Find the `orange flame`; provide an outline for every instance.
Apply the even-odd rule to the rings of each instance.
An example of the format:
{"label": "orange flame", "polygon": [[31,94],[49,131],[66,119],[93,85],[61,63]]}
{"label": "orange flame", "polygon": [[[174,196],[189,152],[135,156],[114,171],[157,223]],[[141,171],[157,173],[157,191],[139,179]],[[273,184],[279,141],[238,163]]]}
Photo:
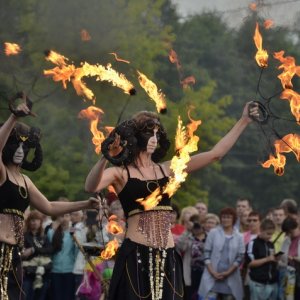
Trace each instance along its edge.
{"label": "orange flame", "polygon": [[113,215],[109,217],[109,221],[107,225],[106,226],[107,231],[112,234],[115,235],[117,235],[123,233],[123,229],[121,225],[118,224],[116,220],[117,220],[117,217],[114,215]]}
{"label": "orange flame", "polygon": [[300,125],[300,94],[299,94],[293,90],[289,89],[285,89],[282,93],[280,97],[282,99],[286,99],[290,101],[290,106],[292,114],[294,115],[296,119],[298,124]]}
{"label": "orange flame", "polygon": [[58,66],[52,69],[48,70],[44,70],[44,75],[52,77],[54,81],[62,81],[65,90],[67,86],[67,81],[72,82],[73,86],[76,91],[78,95],[82,95],[89,100],[92,100],[95,104],[95,99],[94,95],[92,91],[86,87],[86,84],[81,80],[85,76],[96,76],[96,81],[107,81],[120,88],[124,90],[125,93],[133,95],[135,92],[134,85],[126,79],[125,75],[119,73],[112,69],[110,63],[106,67],[99,65],[91,65],[87,63],[83,63],[81,67],[77,68],[72,64],[67,64],[68,59],[65,57],[53,51],[49,51],[49,52],[45,58]]}
{"label": "orange flame", "polygon": [[269,29],[273,27],[274,23],[275,22],[271,19],[268,19],[264,21],[264,27],[265,29]]}
{"label": "orange flame", "polygon": [[194,85],[196,82],[196,80],[194,76],[189,76],[187,77],[181,81],[181,83],[184,89],[188,87],[190,86],[188,85]]}
{"label": "orange flame", "polygon": [[142,73],[138,71],[137,70],[139,77],[138,75],[139,82],[141,86],[146,92],[149,96],[156,104],[157,111],[160,113],[162,113],[166,111],[166,104],[165,95],[159,90],[158,90],[157,86]]}
{"label": "orange flame", "polygon": [[103,133],[97,129],[100,117],[104,114],[104,113],[101,109],[94,106],[91,106],[84,110],[81,110],[79,114],[78,115],[79,118],[85,118],[90,120],[90,131],[92,132],[93,136],[92,141],[95,146],[95,151],[98,155],[99,154],[101,150],[101,145],[105,137]]}
{"label": "orange flame", "polygon": [[102,259],[107,260],[111,259],[116,253],[117,249],[118,249],[119,245],[118,241],[115,239],[107,243],[106,248],[102,251],[100,256],[101,256]]}
{"label": "orange flame", "polygon": [[190,118],[190,112],[188,112],[191,123],[187,125],[187,129],[182,125],[182,121],[179,115],[178,119],[178,123],[175,140],[177,155],[173,156],[170,167],[173,172],[173,174],[164,188],[161,195],[159,187],[147,197],[145,199],[141,199],[135,200],[143,205],[145,210],[149,210],[156,206],[161,200],[163,194],[168,194],[169,197],[173,196],[180,186],[182,182],[186,181],[187,174],[186,170],[187,164],[190,160],[190,153],[195,151],[199,148],[197,146],[199,139],[199,137],[193,134],[201,123],[201,120],[195,121]]}
{"label": "orange flame", "polygon": [[293,87],[292,80],[292,79],[295,75],[300,76],[300,66],[296,66],[295,58],[291,56],[284,57],[284,51],[274,52],[274,58],[278,60],[282,63],[278,68],[279,69],[283,69],[283,72],[277,77],[279,78],[284,89]]}
{"label": "orange flame", "polygon": [[20,53],[21,52],[21,48],[18,44],[14,43],[5,42],[4,45],[4,49],[6,56],[16,55]]}
{"label": "orange flame", "polygon": [[86,29],[82,29],[80,33],[81,39],[83,41],[87,41],[91,40],[91,37],[89,33]]}
{"label": "orange flame", "polygon": [[280,153],[286,153],[293,152],[296,157],[297,161],[300,162],[300,135],[294,134],[289,134],[280,139],[275,141],[274,145],[276,154],[276,158],[272,155],[270,155],[269,160],[268,160],[261,165],[265,168],[269,168],[272,164],[274,167],[274,171],[276,175],[281,176],[284,174],[284,169],[286,162],[286,157]]}
{"label": "orange flame", "polygon": [[131,62],[129,61],[118,57],[117,53],[111,52],[113,53],[109,53],[109,54],[114,55],[116,61],[123,62],[128,64]]}
{"label": "orange flame", "polygon": [[257,4],[254,2],[253,2],[249,4],[249,8],[253,11],[256,11],[257,9]]}
{"label": "orange flame", "polygon": [[266,68],[268,65],[268,54],[266,50],[262,49],[262,37],[259,31],[259,27],[258,23],[256,23],[256,27],[254,37],[253,37],[257,50],[255,57],[255,59],[260,68]]}

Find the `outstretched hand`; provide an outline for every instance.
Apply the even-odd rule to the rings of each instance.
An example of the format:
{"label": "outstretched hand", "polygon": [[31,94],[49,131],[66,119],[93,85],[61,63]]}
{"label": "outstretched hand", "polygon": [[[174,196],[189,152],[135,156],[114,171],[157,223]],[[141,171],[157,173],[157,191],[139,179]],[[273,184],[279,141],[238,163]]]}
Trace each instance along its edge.
{"label": "outstretched hand", "polygon": [[99,210],[100,204],[100,199],[94,197],[90,197],[88,200],[88,207],[86,208],[90,209],[94,209]]}
{"label": "outstretched hand", "polygon": [[259,107],[257,103],[253,101],[248,101],[250,102],[247,102],[243,110],[242,117],[244,119],[249,123],[251,123],[254,119],[258,119],[260,115],[259,114]]}

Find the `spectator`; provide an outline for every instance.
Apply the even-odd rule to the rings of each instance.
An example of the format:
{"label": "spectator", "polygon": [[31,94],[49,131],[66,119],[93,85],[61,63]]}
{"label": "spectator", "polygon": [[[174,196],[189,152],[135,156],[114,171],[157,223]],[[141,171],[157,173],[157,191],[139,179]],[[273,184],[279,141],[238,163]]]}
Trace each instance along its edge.
{"label": "spectator", "polygon": [[298,207],[297,202],[293,199],[284,199],[281,203],[280,205],[285,211],[286,216],[289,216],[293,218],[299,223],[298,212]]}
{"label": "spectator", "polygon": [[266,219],[262,221],[260,228],[260,233],[257,238],[250,242],[248,245],[246,253],[246,261],[250,270],[249,274],[250,278],[249,287],[250,285],[250,290],[251,300],[276,300],[277,296],[278,289],[277,284],[277,265],[276,260],[280,258],[275,258],[274,244],[270,241],[275,229],[275,225],[272,220]]}
{"label": "spectator", "polygon": [[24,249],[22,253],[23,265],[23,290],[26,296],[26,300],[42,300],[46,299],[47,292],[50,282],[50,274],[52,262],[51,261],[52,248],[48,238],[44,235],[44,231],[42,225],[43,219],[43,215],[37,211],[31,211],[25,222],[24,243]]}
{"label": "spectator", "polygon": [[298,222],[292,217],[287,217],[283,222],[282,227],[282,231],[286,233],[286,237],[282,245],[282,252],[284,253],[281,258],[281,261],[284,265],[294,269],[296,276],[296,280],[294,290],[294,299],[300,299],[300,231]]}
{"label": "spectator", "polygon": [[242,197],[237,200],[236,207],[237,220],[235,224],[235,228],[239,230],[240,232],[241,226],[240,221],[243,216],[244,212],[248,211],[249,213],[252,209],[249,201],[247,198]]}
{"label": "spectator", "polygon": [[242,214],[240,220],[240,230],[238,230],[242,233],[246,232],[250,229],[249,228],[248,218],[251,211],[249,210],[245,210]]}
{"label": "spectator", "polygon": [[[70,230],[70,233],[72,233],[74,238],[77,240],[80,245],[81,245],[87,241],[87,228],[84,223],[83,220],[83,215],[84,217],[83,211],[79,210],[81,211],[72,212],[70,215],[71,222],[72,226]],[[84,270],[86,263],[85,257],[81,251],[77,251],[77,257],[76,255],[73,271],[75,284],[74,288],[75,294],[83,278]],[[79,297],[75,297],[75,299],[80,299]]]}
{"label": "spectator", "polygon": [[234,227],[237,218],[235,209],[231,208],[223,208],[220,213],[221,226],[219,226],[211,230],[208,235],[205,243],[204,256],[206,267],[203,274],[199,290],[200,299],[206,299],[210,297],[214,299],[234,299],[241,300],[243,297],[243,287],[239,267],[243,259],[244,253],[244,249],[243,238],[239,232]]}
{"label": "spectator", "polygon": [[182,209],[181,214],[179,219],[179,223],[185,227],[185,229],[188,229],[189,227],[189,221],[191,216],[194,215],[198,214],[198,210],[195,207],[191,206],[187,206]]}
{"label": "spectator", "polygon": [[203,256],[204,244],[206,235],[200,223],[200,218],[199,214],[196,214],[191,217],[186,230],[178,239],[176,247],[182,254],[183,262],[183,270],[185,286],[184,297],[185,300],[191,300],[192,295],[196,293],[199,287],[200,280],[203,272],[204,267]]}
{"label": "spectator", "polygon": [[74,265],[77,254],[77,250],[71,235],[70,232],[70,214],[65,214],[57,218],[56,222],[58,225],[57,229],[50,228],[47,234],[49,239],[52,244],[53,248],[52,266],[51,277],[51,285],[52,299],[59,300],[74,299],[75,288],[75,284],[73,272]]}
{"label": "spectator", "polygon": [[178,206],[174,203],[171,204],[173,210],[171,218],[171,231],[174,239],[174,243],[176,244],[179,237],[185,230],[185,227],[182,225],[178,223],[178,220],[180,215],[180,211]]}
{"label": "spectator", "polygon": [[249,227],[249,231],[245,232],[244,232],[243,236],[244,238],[244,242],[245,246],[251,241],[255,239],[258,235],[260,231],[261,217],[259,213],[254,211],[253,211],[249,213],[248,219]]}
{"label": "spectator", "polygon": [[195,208],[198,210],[201,222],[202,223],[203,223],[208,212],[208,209],[206,203],[202,202],[203,201],[199,201],[195,204]]}
{"label": "spectator", "polygon": [[204,227],[206,234],[208,234],[210,230],[216,227],[220,224],[220,220],[218,216],[217,215],[212,213],[208,213],[205,218],[204,223]]}
{"label": "spectator", "polygon": [[280,251],[282,246],[283,240],[284,242],[285,235],[282,230],[281,228],[283,222],[286,217],[285,211],[283,207],[278,207],[274,209],[273,214],[273,221],[275,225],[275,231],[272,237],[272,242],[274,243],[275,251],[276,253]]}

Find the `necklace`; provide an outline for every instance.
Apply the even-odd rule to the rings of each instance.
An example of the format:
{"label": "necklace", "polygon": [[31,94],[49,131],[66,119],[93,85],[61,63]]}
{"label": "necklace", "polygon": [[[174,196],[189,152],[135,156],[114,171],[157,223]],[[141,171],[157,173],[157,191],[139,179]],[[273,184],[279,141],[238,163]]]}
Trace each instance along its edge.
{"label": "necklace", "polygon": [[[27,187],[26,187],[21,186],[12,172],[9,173],[13,176],[13,177],[18,187],[18,191],[20,195],[23,199],[26,199],[28,196]],[[25,178],[24,178],[22,174],[21,175],[24,181],[25,186],[26,186]]]}
{"label": "necklace", "polygon": [[146,184],[146,186],[147,190],[151,193],[155,191],[159,186],[158,179],[157,180],[157,175],[156,173],[154,164],[152,165],[155,177],[155,180],[147,180],[144,175],[136,164],[135,162],[134,165],[134,166],[145,180]]}

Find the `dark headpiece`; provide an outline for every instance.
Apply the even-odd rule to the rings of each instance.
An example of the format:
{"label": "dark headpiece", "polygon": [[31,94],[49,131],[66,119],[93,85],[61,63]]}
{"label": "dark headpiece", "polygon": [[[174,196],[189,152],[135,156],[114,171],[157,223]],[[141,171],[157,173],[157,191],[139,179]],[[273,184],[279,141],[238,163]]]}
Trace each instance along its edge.
{"label": "dark headpiece", "polygon": [[[170,144],[165,131],[159,120],[158,116],[154,113],[148,112],[140,112],[131,119],[123,122],[117,126],[103,142],[101,146],[103,155],[114,165],[127,165],[133,162],[139,153],[146,150],[147,144],[149,139],[153,134],[153,130],[156,126],[158,129],[158,142],[159,146],[152,155],[152,160],[156,162],[160,161],[166,154],[170,146]],[[109,154],[109,145],[111,145],[115,139],[115,134],[120,135],[121,144],[123,151],[118,156],[112,157]]]}
{"label": "dark headpiece", "polygon": [[[13,161],[13,156],[19,146],[20,142],[23,142],[24,159],[21,166],[24,169],[30,171],[35,171],[42,165],[43,155],[40,143],[39,142],[41,134],[40,129],[33,127],[29,127],[22,123],[17,123],[15,127],[12,131],[6,143],[2,153],[2,160],[4,164],[8,164],[8,163]],[[34,149],[34,157],[31,162],[27,161],[26,157],[31,149]]]}

